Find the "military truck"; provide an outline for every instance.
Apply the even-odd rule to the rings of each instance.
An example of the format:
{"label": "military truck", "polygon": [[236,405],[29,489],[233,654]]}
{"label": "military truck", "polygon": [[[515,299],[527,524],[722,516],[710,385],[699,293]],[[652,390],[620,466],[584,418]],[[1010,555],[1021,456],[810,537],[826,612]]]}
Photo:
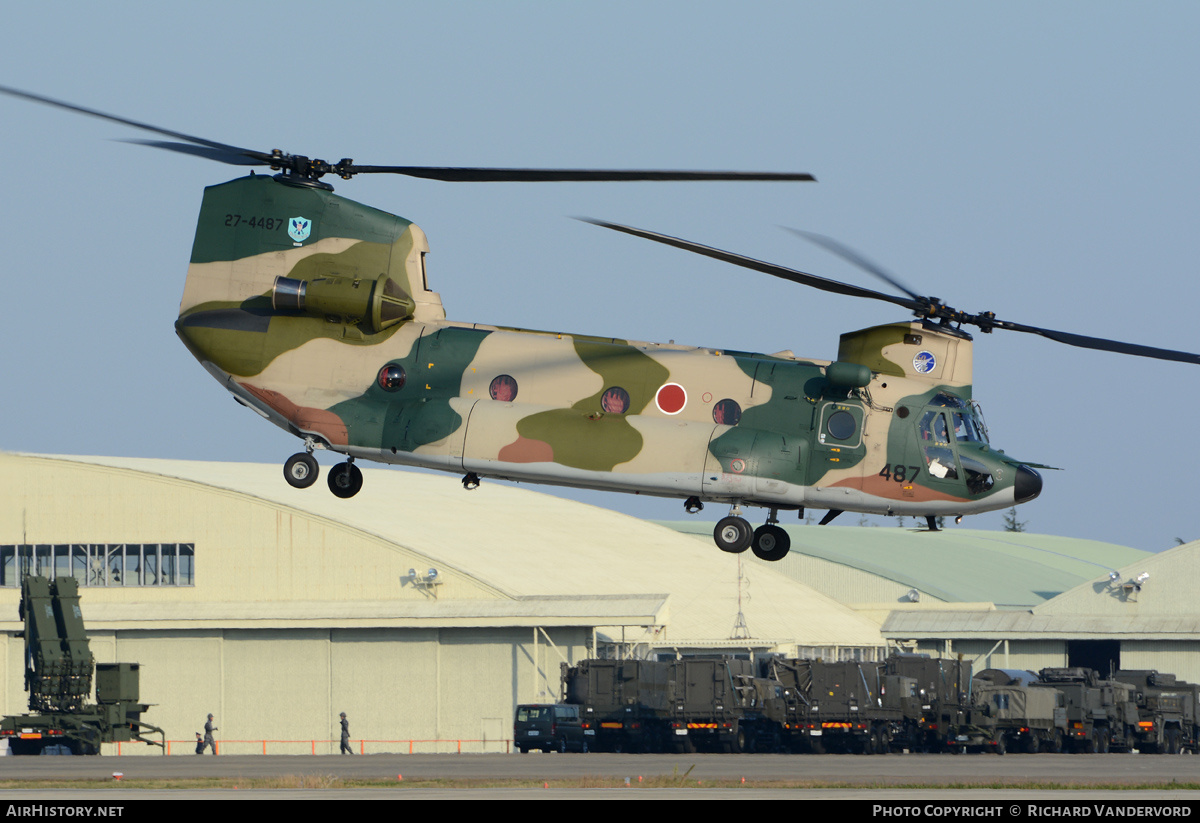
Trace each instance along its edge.
{"label": "military truck", "polygon": [[775,681],[757,676],[751,660],[715,656],[677,660],[585,660],[574,666],[562,665],[564,702],[580,704],[584,720],[595,732],[594,749],[601,751],[649,752],[741,751],[773,751],[780,746],[784,706],[781,686]]}
{"label": "military truck", "polygon": [[955,659],[932,658],[924,654],[893,654],[884,661],[883,672],[888,675],[911,679],[915,686],[913,695],[902,697],[905,719],[908,726],[905,735],[894,734],[894,740],[904,740],[906,747],[913,751],[930,752],[944,751],[964,721],[964,712],[970,709],[971,701],[972,663],[959,657]]}
{"label": "military truck", "polygon": [[1128,684],[1100,679],[1098,673],[1091,669],[1079,667],[1045,668],[1039,672],[1038,686],[1055,689],[1063,695],[1066,712],[1065,746],[1068,751],[1079,753],[1106,753],[1113,750],[1128,751],[1134,744],[1132,733],[1138,719],[1137,707],[1134,701],[1134,689]]}
{"label": "military truck", "polygon": [[671,736],[669,721],[672,693],[670,664],[647,660],[611,660],[592,659],[582,661],[574,667],[562,663],[563,702],[581,705],[583,720],[595,733],[594,749],[598,751],[617,751],[636,752],[661,751]]}
{"label": "military truck", "polygon": [[886,674],[880,664],[850,661],[828,662],[818,660],[791,659],[776,661],[773,665],[774,674],[781,682],[788,700],[785,728],[792,749],[816,753],[827,752],[886,753],[894,746],[907,747],[913,724],[909,716],[915,707],[916,682],[913,678]]}
{"label": "military truck", "polygon": [[[51,753],[98,754],[102,743],[138,741],[166,749],[163,730],[140,719],[151,706],[139,702],[140,667],[132,663],[96,664],[90,652],[79,603],[78,583],[69,576],[52,581],[42,576],[28,576],[23,580],[19,614],[24,623],[25,659],[25,689],[29,694],[30,714],[0,718],[0,740],[7,741],[10,752],[15,755]],[[96,704],[88,704],[95,672]],[[150,734],[159,734],[159,740],[151,739]]]}
{"label": "military truck", "polygon": [[1198,693],[1200,686],[1176,680],[1175,675],[1152,670],[1118,670],[1113,679],[1133,687],[1139,717],[1133,731],[1136,748],[1145,753],[1179,754],[1183,751],[1197,752]]}
{"label": "military truck", "polygon": [[687,658],[666,663],[671,667],[672,695],[670,725],[676,751],[691,752],[699,750],[732,752],[773,751],[780,746],[785,709],[780,683],[756,676],[754,664],[750,660],[724,657],[707,658]]}
{"label": "military truck", "polygon": [[1034,672],[997,669],[988,669],[979,673],[973,681],[970,709],[965,713],[964,721],[947,745],[954,751],[984,750],[1003,755],[1010,750],[1027,752],[1063,752],[1066,738],[1067,717],[1064,697],[1058,689],[1039,687]]}

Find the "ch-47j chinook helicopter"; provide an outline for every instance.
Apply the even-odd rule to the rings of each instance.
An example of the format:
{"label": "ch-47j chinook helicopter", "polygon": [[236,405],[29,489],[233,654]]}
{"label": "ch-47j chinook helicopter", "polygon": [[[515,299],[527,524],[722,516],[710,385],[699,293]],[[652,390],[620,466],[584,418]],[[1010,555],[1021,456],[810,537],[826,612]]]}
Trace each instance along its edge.
{"label": "ch-47j chinook helicopter", "polygon": [[[348,459],[329,470],[328,486],[337,497],[353,498],[364,482],[356,458],[462,473],[468,490],[485,477],[682,498],[690,512],[710,501],[732,507],[713,532],[718,548],[777,561],[789,551],[789,534],[776,524],[780,510],[826,509],[823,525],[844,511],[926,517],[932,530],[937,518],[999,510],[1037,497],[1043,484],[1036,465],[1022,463],[993,448],[972,392],[972,339],[962,326],[1031,333],[1074,346],[1198,364],[1200,356],[1001,321],[992,313],[968,314],[915,292],[849,250],[825,238],[811,238],[905,292],[896,297],[651,232],[595,221],[604,226],[834,293],[886,301],[912,312],[916,319],[843,334],[835,361],[526,330],[447,320],[440,298],[426,282],[426,236],[413,222],[335,195],[322,176],[393,173],[450,181],[812,180],[807,174],[442,168],[358,165],[230,146],[0,86],[2,92],[167,136],[171,141],[134,141],[236,165],[270,166],[278,175],[251,175],[205,189],[176,329],[191,353],[237,400],[303,440],[306,449],[285,461],[284,476],[293,487],[306,488],[319,477],[314,449],[338,451]],[[743,505],[768,509],[767,523],[754,530],[741,514]]]}

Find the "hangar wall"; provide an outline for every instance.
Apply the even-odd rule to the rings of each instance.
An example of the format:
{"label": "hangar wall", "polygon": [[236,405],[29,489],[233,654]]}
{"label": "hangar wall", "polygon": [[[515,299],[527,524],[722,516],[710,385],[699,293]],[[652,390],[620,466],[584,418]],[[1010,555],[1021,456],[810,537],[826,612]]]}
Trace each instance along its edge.
{"label": "hangar wall", "polygon": [[[354,741],[366,740],[366,752],[408,751],[410,740],[419,752],[456,751],[461,740],[462,751],[506,751],[515,703],[556,700],[562,654],[573,662],[587,656],[587,630],[559,628],[546,631],[556,648],[543,637],[535,644],[532,629],[412,629],[164,631],[91,632],[90,647],[98,662],[140,662],[142,702],[155,704],[144,719],[165,729],[173,754],[190,753],[195,731],[201,731],[207,713],[214,713],[222,754],[258,754],[266,740],[268,753],[297,754],[320,753],[338,753],[339,711],[347,712]],[[23,688],[23,641],[10,635],[3,637],[4,715],[27,712],[27,698]],[[158,754],[155,748],[123,743],[121,754]],[[117,746],[107,746],[104,753],[115,753]]]}

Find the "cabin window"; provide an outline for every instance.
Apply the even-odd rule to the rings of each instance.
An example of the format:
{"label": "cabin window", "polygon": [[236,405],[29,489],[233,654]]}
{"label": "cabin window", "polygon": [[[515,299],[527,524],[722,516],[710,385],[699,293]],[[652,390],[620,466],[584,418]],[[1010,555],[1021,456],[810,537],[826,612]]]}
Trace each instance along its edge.
{"label": "cabin window", "polygon": [[387,391],[397,391],[405,385],[406,379],[406,373],[402,366],[391,364],[384,367],[379,373],[377,380],[380,387]]}
{"label": "cabin window", "polygon": [[491,382],[489,388],[489,395],[494,400],[509,402],[515,400],[518,392],[518,387],[517,382],[511,375],[503,374],[494,378]]}
{"label": "cabin window", "polygon": [[615,413],[620,414],[624,413],[629,409],[630,403],[630,397],[627,391],[621,387],[615,386],[607,389],[603,394],[601,398],[601,410],[607,413]]}
{"label": "cabin window", "polygon": [[856,422],[853,416],[849,412],[839,410],[830,415],[826,423],[826,430],[832,437],[838,440],[846,440],[853,436],[856,430]]}
{"label": "cabin window", "polygon": [[742,412],[740,405],[732,399],[727,398],[719,401],[713,408],[713,419],[716,424],[723,425],[736,426],[740,420]]}

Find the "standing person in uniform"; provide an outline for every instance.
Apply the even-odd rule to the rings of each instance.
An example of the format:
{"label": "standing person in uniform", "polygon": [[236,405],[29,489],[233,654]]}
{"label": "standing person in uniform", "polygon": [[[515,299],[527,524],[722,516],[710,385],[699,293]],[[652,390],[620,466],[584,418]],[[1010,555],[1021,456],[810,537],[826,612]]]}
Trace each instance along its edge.
{"label": "standing person in uniform", "polygon": [[211,747],[213,755],[217,754],[215,747],[215,741],[212,733],[218,729],[213,724],[214,717],[211,713],[207,715],[207,720],[204,727],[205,734],[202,743],[197,752],[201,755],[206,747]]}
{"label": "standing person in uniform", "polygon": [[345,712],[340,713],[341,725],[341,733],[340,754],[353,754],[350,744],[350,737],[348,720]]}

